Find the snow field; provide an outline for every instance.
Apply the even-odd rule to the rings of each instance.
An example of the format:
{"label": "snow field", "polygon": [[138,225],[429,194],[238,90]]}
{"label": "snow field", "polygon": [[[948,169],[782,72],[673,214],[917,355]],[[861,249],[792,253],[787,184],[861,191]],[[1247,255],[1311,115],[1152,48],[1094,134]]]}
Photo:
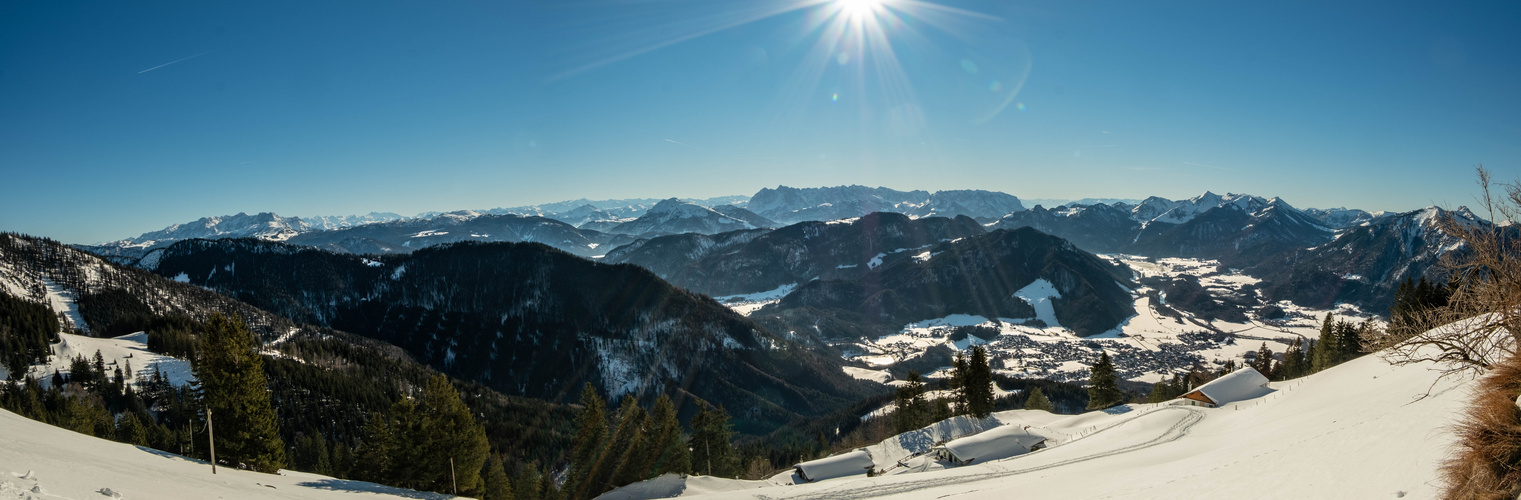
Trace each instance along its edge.
{"label": "snow field", "polygon": [[186,385],[195,379],[189,362],[149,351],[146,346],[147,335],[144,331],[113,338],[103,339],[65,333],[59,333],[60,342],[51,345],[54,353],[46,363],[32,366],[29,374],[46,386],[55,372],[68,374],[71,360],[81,356],[92,360],[97,350],[101,353],[108,375],[118,366],[125,370],[129,363],[133,373],[129,379],[135,383],[139,376],[150,374],[157,367],[173,385]]}

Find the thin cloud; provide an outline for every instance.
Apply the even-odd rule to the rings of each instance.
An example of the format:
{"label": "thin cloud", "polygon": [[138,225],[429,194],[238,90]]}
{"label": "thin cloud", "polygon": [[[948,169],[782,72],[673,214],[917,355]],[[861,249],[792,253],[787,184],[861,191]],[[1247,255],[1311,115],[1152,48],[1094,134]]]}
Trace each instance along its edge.
{"label": "thin cloud", "polygon": [[1181,162],[1182,164],[1187,165],[1208,168],[1229,171],[1235,171],[1235,169],[1231,168],[1198,163],[1188,162]]}
{"label": "thin cloud", "polygon": [[171,65],[188,60],[209,54],[216,51],[213,50],[193,55],[156,66],[137,72],[137,74],[141,74],[145,73]]}
{"label": "thin cloud", "polygon": [[668,138],[664,141],[668,142],[688,147],[695,148],[697,147],[692,145],[677,141]]}

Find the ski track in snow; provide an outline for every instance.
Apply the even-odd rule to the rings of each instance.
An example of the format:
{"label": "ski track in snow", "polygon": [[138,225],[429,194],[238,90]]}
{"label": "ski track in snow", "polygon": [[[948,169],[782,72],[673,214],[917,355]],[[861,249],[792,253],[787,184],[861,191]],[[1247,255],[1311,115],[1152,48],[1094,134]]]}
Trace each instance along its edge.
{"label": "ski track in snow", "polygon": [[[1188,412],[1159,436],[1143,443],[1051,463],[1025,468],[1005,468],[1015,465],[1023,458],[1038,457],[1041,453],[1033,453],[983,465],[994,470],[986,472],[963,475],[946,475],[942,477],[897,483],[864,485],[854,482],[849,482],[838,485],[838,489],[795,496],[775,497],[761,495],[756,498],[769,500],[780,498],[811,500],[836,500],[877,497],[909,493],[942,486],[959,485],[1029,473],[1102,458],[1115,456],[1175,441],[1186,436],[1191,428],[1206,417],[1202,410],[1190,407],[1175,406],[1158,408],[1116,423],[1060,446],[1064,446],[1164,411],[1175,410]],[[1046,452],[1059,449],[1058,445],[1041,451]]]}

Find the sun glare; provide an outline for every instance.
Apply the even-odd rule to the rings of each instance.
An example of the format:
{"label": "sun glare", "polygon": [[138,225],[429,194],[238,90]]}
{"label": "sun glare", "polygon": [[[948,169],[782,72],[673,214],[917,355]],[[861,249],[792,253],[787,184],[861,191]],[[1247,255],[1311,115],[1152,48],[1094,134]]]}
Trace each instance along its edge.
{"label": "sun glare", "polygon": [[843,15],[853,20],[858,20],[871,15],[884,3],[884,0],[834,0]]}

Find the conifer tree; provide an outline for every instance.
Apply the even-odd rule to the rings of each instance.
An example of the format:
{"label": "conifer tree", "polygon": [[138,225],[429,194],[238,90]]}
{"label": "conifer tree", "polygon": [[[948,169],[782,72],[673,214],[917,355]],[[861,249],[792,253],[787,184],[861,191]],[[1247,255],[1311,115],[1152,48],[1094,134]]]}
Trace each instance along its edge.
{"label": "conifer tree", "polygon": [[652,432],[650,440],[651,460],[651,472],[645,477],[653,477],[672,472],[686,474],[691,472],[690,453],[682,436],[682,428],[678,419],[674,405],[667,395],[662,394],[656,401],[651,424]]}
{"label": "conifer tree", "polygon": [[1088,391],[1090,401],[1087,408],[1091,410],[1108,408],[1122,403],[1126,400],[1124,393],[1118,389],[1114,366],[1107,352],[1102,352],[1099,360],[1091,367]]}
{"label": "conifer tree", "polygon": [[722,406],[716,407],[705,406],[691,421],[692,435],[689,445],[692,451],[692,467],[697,473],[716,477],[732,478],[738,475],[738,458],[730,442],[732,431],[729,422],[729,416]]}
{"label": "conifer tree", "polygon": [[577,433],[573,441],[569,476],[565,484],[568,497],[573,499],[590,498],[599,493],[590,491],[592,482],[599,476],[600,466],[608,435],[607,419],[604,401],[591,384],[587,383],[583,389],[580,402],[582,408],[577,419],[578,425]]}
{"label": "conifer tree", "polygon": [[1031,391],[1028,396],[1024,405],[1024,409],[1029,410],[1040,410],[1050,412],[1054,412],[1054,407],[1052,403],[1039,387],[1035,387]]}
{"label": "conifer tree", "polygon": [[483,476],[484,486],[481,497],[482,500],[514,500],[514,492],[502,462],[494,453],[486,462],[485,469],[481,474]]}
{"label": "conifer tree", "polygon": [[954,358],[948,385],[952,399],[951,404],[955,415],[963,415],[969,412],[967,393],[967,388],[970,365],[966,357],[963,353],[958,352]]}
{"label": "conifer tree", "polygon": [[942,397],[934,400],[933,407],[933,421],[938,422],[943,421],[954,416],[948,397]]}
{"label": "conifer tree", "polygon": [[644,479],[643,473],[648,464],[640,455],[646,450],[642,438],[646,433],[647,413],[632,395],[625,395],[617,412],[617,424],[613,431],[612,437],[608,447],[608,454],[612,461],[600,493]]}
{"label": "conifer tree", "polygon": [[422,489],[424,474],[423,464],[415,458],[422,456],[425,437],[422,432],[417,406],[410,398],[403,397],[392,404],[387,414],[387,426],[390,432],[390,466],[386,473],[390,484],[396,485],[412,489]]}
{"label": "conifer tree", "polygon": [[536,463],[529,463],[521,466],[517,474],[512,483],[514,487],[514,500],[541,500],[541,488],[543,478]]}
{"label": "conifer tree", "polygon": [[967,368],[965,380],[965,396],[968,412],[972,416],[978,418],[986,418],[991,414],[994,402],[994,395],[992,375],[990,366],[988,362],[986,350],[981,345],[972,347],[972,353],[967,363]]}
{"label": "conifer tree", "polygon": [[1257,352],[1257,358],[1253,366],[1253,368],[1266,377],[1272,378],[1273,372],[1273,364],[1274,358],[1273,354],[1264,341]]}
{"label": "conifer tree", "polygon": [[895,431],[901,434],[924,426],[932,416],[932,410],[924,396],[925,388],[920,375],[915,371],[910,371],[906,377],[905,384],[896,390],[896,399],[897,410],[894,414]]}
{"label": "conifer tree", "polygon": [[385,484],[396,484],[390,475],[392,470],[391,459],[395,445],[388,416],[372,412],[361,431],[361,440],[354,462],[354,479]]}
{"label": "conifer tree", "polygon": [[456,483],[459,495],[478,495],[484,485],[480,474],[489,453],[489,443],[483,428],[477,424],[471,412],[445,375],[434,375],[425,384],[418,412],[420,438],[416,443],[419,453],[414,456],[420,473],[419,489],[453,494]]}
{"label": "conifer tree", "polygon": [[286,464],[285,447],[279,435],[275,413],[272,407],[263,368],[262,356],[257,353],[254,336],[241,321],[229,319],[218,313],[211,316],[205,323],[204,346],[193,364],[206,409],[211,415],[217,431],[215,435],[218,460],[231,464],[244,464],[256,471],[273,473]]}
{"label": "conifer tree", "polygon": [[117,421],[116,440],[121,442],[141,446],[145,446],[149,445],[147,428],[142,423],[135,413],[131,412],[127,412]]}
{"label": "conifer tree", "polygon": [[1340,356],[1335,350],[1342,344],[1336,337],[1337,333],[1333,313],[1327,313],[1320,332],[1320,337],[1313,347],[1311,355],[1311,373],[1318,372],[1335,364],[1335,360]]}

